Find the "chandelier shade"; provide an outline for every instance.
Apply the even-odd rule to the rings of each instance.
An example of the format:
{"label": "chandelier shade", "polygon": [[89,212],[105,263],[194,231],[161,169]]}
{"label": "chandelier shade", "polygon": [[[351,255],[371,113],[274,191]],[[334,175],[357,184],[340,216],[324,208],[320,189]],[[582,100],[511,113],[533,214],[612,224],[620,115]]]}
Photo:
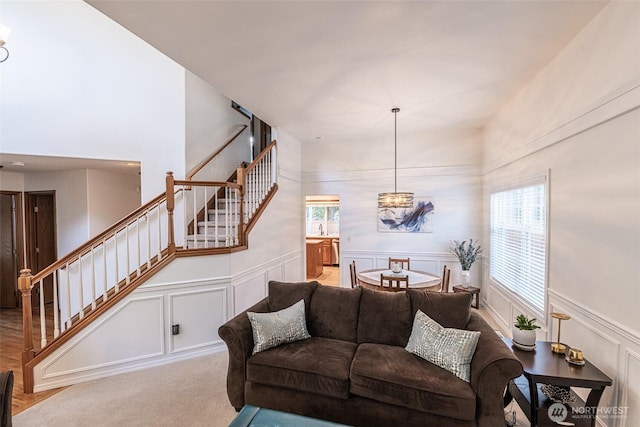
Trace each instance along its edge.
{"label": "chandelier shade", "polygon": [[401,110],[398,108],[394,108],[391,110],[394,114],[394,192],[378,193],[378,208],[409,208],[413,207],[414,199],[413,193],[409,192],[398,192],[397,189],[397,113]]}
{"label": "chandelier shade", "polygon": [[378,198],[378,208],[409,208],[413,207],[414,201],[414,197],[413,193],[409,192],[390,192],[386,193],[379,193]]}

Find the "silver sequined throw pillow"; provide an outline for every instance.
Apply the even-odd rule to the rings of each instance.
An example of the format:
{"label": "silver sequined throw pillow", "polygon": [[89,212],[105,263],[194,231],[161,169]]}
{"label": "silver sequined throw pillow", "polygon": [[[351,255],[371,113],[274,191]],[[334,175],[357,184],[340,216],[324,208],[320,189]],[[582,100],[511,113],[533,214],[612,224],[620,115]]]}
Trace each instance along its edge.
{"label": "silver sequined throw pillow", "polygon": [[254,345],[253,354],[257,353],[282,344],[310,338],[306,325],[304,300],[301,300],[289,307],[279,311],[268,313],[264,313],[246,312],[252,326]]}
{"label": "silver sequined throw pillow", "polygon": [[405,349],[432,363],[449,371],[466,382],[470,382],[470,364],[481,332],[443,327],[421,311],[419,309],[415,316],[411,335]]}

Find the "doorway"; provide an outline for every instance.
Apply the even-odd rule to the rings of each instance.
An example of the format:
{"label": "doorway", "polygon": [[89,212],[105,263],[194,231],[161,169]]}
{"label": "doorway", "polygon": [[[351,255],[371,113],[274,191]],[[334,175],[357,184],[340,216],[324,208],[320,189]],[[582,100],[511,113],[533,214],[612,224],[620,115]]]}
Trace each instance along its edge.
{"label": "doorway", "polygon": [[310,271],[309,266],[319,263],[309,258],[312,254],[307,253],[307,279],[313,279],[327,285],[340,286],[340,265],[339,200],[339,195],[314,195],[305,197],[305,235],[308,243],[321,245],[321,254],[319,262],[321,266]]}
{"label": "doorway", "polygon": [[22,248],[22,223],[21,204],[22,200],[21,193],[2,191],[0,194],[0,308],[17,308],[20,300],[18,288],[18,273],[22,266],[23,253]]}
{"label": "doorway", "polygon": [[[55,212],[55,191],[48,192],[35,192],[25,193],[25,208],[26,212],[25,219],[26,224],[27,260],[32,275],[36,274],[56,261],[57,257],[57,252]],[[53,301],[53,278],[50,274],[44,281],[44,302],[49,303]],[[33,296],[34,301],[38,301],[36,296],[40,289],[34,288]]]}

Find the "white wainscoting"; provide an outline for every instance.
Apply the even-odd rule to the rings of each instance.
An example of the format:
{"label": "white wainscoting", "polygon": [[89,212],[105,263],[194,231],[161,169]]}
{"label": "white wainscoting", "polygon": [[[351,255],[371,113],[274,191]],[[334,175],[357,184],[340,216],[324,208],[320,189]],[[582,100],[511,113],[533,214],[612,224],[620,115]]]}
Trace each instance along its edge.
{"label": "white wainscoting", "polygon": [[[179,281],[175,272],[181,269],[181,262],[185,261],[185,269],[195,266],[187,258],[175,260],[172,264],[172,273],[164,276],[164,281],[156,281],[142,286],[60,347],[34,369],[34,391],[41,391],[182,360],[227,349],[224,343],[219,337],[217,331],[224,322],[266,296],[269,280],[301,281],[302,274],[302,249],[274,259],[231,276],[222,276],[193,279],[199,275],[190,270],[189,280]],[[180,333],[172,336],[172,325],[180,324]],[[206,270],[202,275],[211,274],[211,270]]]}
{"label": "white wainscoting", "polygon": [[[549,312],[557,311],[570,315],[571,319],[561,323],[561,341],[568,345],[580,348],[588,359],[613,380],[612,386],[606,388],[600,402],[600,407],[615,411],[620,415],[614,416],[601,412],[598,421],[598,425],[612,427],[634,427],[640,425],[640,335],[599,314],[597,310],[581,306],[570,298],[552,290],[548,290]],[[516,298],[507,291],[491,284],[488,279],[485,284],[483,305],[495,320],[504,330],[506,336],[511,336],[511,320],[521,313],[530,313],[524,304],[519,304]],[[538,340],[557,341],[557,320],[550,318],[540,322],[544,327],[538,331]],[[587,390],[578,390],[581,396],[586,398]]]}

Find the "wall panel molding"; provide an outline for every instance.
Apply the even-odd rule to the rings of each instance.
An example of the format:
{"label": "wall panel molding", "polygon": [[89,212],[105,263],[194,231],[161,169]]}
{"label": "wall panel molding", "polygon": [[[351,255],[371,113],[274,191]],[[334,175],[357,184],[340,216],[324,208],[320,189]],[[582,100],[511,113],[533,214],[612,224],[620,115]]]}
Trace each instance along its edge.
{"label": "wall panel molding", "polygon": [[[601,414],[598,419],[598,424],[604,426],[635,426],[640,418],[640,410],[636,408],[640,403],[640,350],[640,336],[636,331],[623,326],[601,314],[597,310],[582,306],[576,301],[556,291],[548,289],[548,311],[560,311],[571,315],[571,320],[562,323],[561,340],[567,344],[581,347],[590,361],[612,378],[612,386],[606,389],[600,404],[609,406],[626,408],[627,414],[618,418],[607,418],[606,414]],[[498,286],[487,280],[484,286],[484,307],[499,325],[510,335],[511,329],[508,320],[521,308],[511,295]],[[555,341],[557,337],[557,321],[548,324],[546,340]]]}
{"label": "wall panel molding", "polygon": [[563,294],[552,289],[548,289],[549,300],[555,299],[556,300],[567,306],[568,310],[579,313],[582,317],[587,318],[592,322],[600,326],[609,330],[613,333],[622,337],[623,339],[628,340],[640,348],[640,332],[635,331],[610,319],[603,315],[599,314],[597,310],[581,306],[579,303]]}
{"label": "wall panel molding", "polygon": [[534,136],[528,141],[522,144],[519,149],[508,153],[504,156],[484,165],[481,172],[484,175],[509,164],[588,130],[610,120],[634,110],[640,107],[640,79],[631,82],[619,89],[596,101],[582,112],[568,118],[562,123],[542,134]]}
{"label": "wall panel molding", "polygon": [[[359,181],[386,179],[394,179],[394,169],[371,169],[360,171],[353,170],[333,171],[328,171],[324,172],[320,171],[303,172],[302,177],[304,183],[319,182],[336,182]],[[451,165],[447,166],[440,166],[413,168],[402,168],[397,170],[397,176],[400,178],[413,178],[443,176],[480,176],[481,172],[479,165]]]}

